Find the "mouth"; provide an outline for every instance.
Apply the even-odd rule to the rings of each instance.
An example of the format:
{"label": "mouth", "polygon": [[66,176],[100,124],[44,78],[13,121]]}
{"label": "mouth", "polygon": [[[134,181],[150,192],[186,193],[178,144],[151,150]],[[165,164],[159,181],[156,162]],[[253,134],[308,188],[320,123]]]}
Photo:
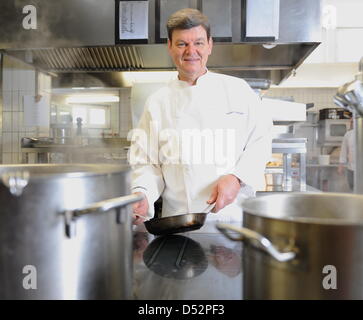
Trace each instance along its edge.
{"label": "mouth", "polygon": [[199,58],[184,58],[183,60],[186,62],[196,62],[200,60]]}

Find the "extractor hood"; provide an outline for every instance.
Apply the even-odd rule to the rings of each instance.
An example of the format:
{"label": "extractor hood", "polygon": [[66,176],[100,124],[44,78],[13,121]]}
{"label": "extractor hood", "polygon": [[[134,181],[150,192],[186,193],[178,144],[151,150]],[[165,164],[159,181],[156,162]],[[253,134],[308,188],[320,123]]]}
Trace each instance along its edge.
{"label": "extractor hood", "polygon": [[[0,13],[4,28],[0,28],[0,50],[5,54],[15,57],[44,71],[58,74],[60,78],[68,78],[70,73],[93,73],[96,78],[103,72],[174,70],[174,66],[167,52],[166,44],[157,40],[159,16],[154,14],[160,5],[167,3],[187,3],[187,6],[198,7],[198,2],[211,4],[220,0],[185,1],[149,0],[148,43],[141,44],[135,43],[119,44],[115,40],[115,16],[116,9],[114,0],[64,0],[57,2],[42,0],[33,0],[37,16],[37,29],[25,30],[19,27],[26,15],[21,12],[27,1],[1,0]],[[291,74],[320,43],[320,0],[277,0],[279,5],[279,29],[278,38],[274,39],[259,38],[247,39],[241,26],[245,24],[245,7],[248,0],[228,0],[231,20],[222,22],[230,25],[230,39],[222,41],[216,36],[213,52],[208,61],[208,69],[242,78],[265,79],[269,80],[274,84],[279,84]],[[255,13],[254,21],[258,24],[263,17]],[[212,23],[214,32],[219,31],[219,25]]]}

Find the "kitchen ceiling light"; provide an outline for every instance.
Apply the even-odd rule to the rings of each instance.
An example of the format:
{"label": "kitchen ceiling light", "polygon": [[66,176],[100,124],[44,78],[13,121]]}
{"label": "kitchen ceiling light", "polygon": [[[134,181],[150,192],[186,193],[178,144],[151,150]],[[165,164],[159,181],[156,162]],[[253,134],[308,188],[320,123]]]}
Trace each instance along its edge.
{"label": "kitchen ceiling light", "polygon": [[66,98],[66,102],[67,104],[78,103],[92,103],[111,102],[119,102],[119,98],[118,96],[106,95],[73,95]]}

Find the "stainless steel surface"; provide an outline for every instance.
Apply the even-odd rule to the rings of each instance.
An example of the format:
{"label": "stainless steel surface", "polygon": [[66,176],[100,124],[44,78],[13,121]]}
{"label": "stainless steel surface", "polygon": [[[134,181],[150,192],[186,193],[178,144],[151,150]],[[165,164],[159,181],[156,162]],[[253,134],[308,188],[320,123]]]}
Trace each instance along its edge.
{"label": "stainless steel surface", "polygon": [[[218,223],[216,228],[220,231],[230,239],[234,241],[246,241],[250,243],[257,248],[263,250],[268,253],[271,257],[280,262],[285,262],[294,259],[296,255],[295,252],[281,252],[272,244],[270,240],[258,233],[252,230],[245,228],[237,227],[222,223]],[[230,234],[229,235],[229,231],[234,231],[238,233],[237,237]]]}
{"label": "stainless steel surface", "polygon": [[265,182],[267,186],[271,186],[275,185],[278,186],[282,186],[283,184],[283,170],[280,171],[282,172],[266,172],[265,170]]}
{"label": "stainless steel surface", "polygon": [[199,243],[187,237],[180,235],[169,235],[156,238],[147,247],[143,255],[143,259],[146,266],[152,271],[162,277],[178,279],[189,279],[194,278],[205,272],[208,266],[208,261],[203,249]]}
{"label": "stainless steel surface", "polygon": [[57,144],[72,144],[73,142],[73,125],[71,121],[69,123],[65,123],[61,124],[62,123],[56,124],[51,124],[51,129],[53,142]]}
{"label": "stainless steel surface", "polygon": [[16,170],[12,171],[6,172],[0,175],[0,179],[5,186],[9,189],[10,193],[14,196],[21,196],[25,187],[28,185],[29,181],[29,172],[25,170]]}
{"label": "stainless steel surface", "polygon": [[[324,146],[341,146],[343,139],[344,135],[350,128],[350,119],[326,119],[319,121],[318,134],[318,144]],[[334,132],[334,128],[340,128],[340,132]]]}
{"label": "stainless steel surface", "polygon": [[[5,204],[0,207],[0,241],[1,245],[0,266],[0,299],[127,299],[131,297],[132,258],[131,260],[132,244],[131,209],[129,205],[124,206],[114,212],[87,214],[77,220],[77,235],[70,239],[66,237],[65,228],[67,217],[63,212],[104,200],[130,194],[129,168],[125,166],[107,165],[83,165],[18,165],[0,166],[0,175],[16,171],[29,171],[29,182],[20,196],[12,196],[7,187],[0,183],[0,203]],[[34,266],[37,272],[36,289],[25,289],[23,267]]]}
{"label": "stainless steel surface", "polygon": [[292,172],[293,171],[292,164],[292,155],[297,154],[299,158],[299,175],[300,191],[306,191],[306,146],[307,138],[288,138],[284,139],[272,139],[272,153],[283,153],[283,184],[285,188],[292,190],[293,181],[293,177]]}
{"label": "stainless steel surface", "polygon": [[350,111],[353,111],[354,119],[355,141],[355,164],[356,168],[354,174],[354,192],[359,194],[363,194],[363,75],[362,66],[363,56],[359,64],[359,72],[356,76],[354,80],[345,84],[339,88],[335,97],[334,102],[338,104],[339,106],[344,107]]}
{"label": "stainless steel surface", "polygon": [[44,145],[36,147],[21,148],[22,156],[22,163],[53,163],[52,155],[57,154],[64,155],[63,163],[104,163],[127,164],[127,151],[123,150],[122,146],[110,145],[91,145],[85,146],[73,145],[59,145],[55,144]]}
{"label": "stainless steel surface", "polygon": [[180,235],[172,235],[160,237],[155,237],[147,233],[141,228],[134,233],[134,298],[138,300],[237,300],[243,299],[242,284],[242,267],[241,255],[242,243],[231,241],[218,232],[213,223],[206,221],[211,230],[206,231],[202,229]]}
{"label": "stainless steel surface", "polygon": [[[0,51],[0,71],[1,69],[0,76],[0,116],[0,141],[2,141],[3,119],[3,115],[2,117],[3,111],[3,105],[4,101],[3,94],[3,55]],[[0,143],[0,164],[3,163],[2,160],[2,143]]]}
{"label": "stainless steel surface", "polygon": [[[244,297],[248,299],[363,299],[363,273],[363,249],[361,245],[363,238],[363,196],[351,194],[325,193],[316,194],[310,193],[289,193],[262,197],[246,200],[243,204],[244,215],[243,220],[244,227],[255,231],[271,240],[282,252],[294,251],[297,257],[291,261],[280,263],[249,246],[244,247],[243,263],[244,285]],[[337,289],[330,289],[324,286],[324,279],[327,275],[323,273],[326,266],[332,266],[337,271]]]}
{"label": "stainless steel surface", "polygon": [[[5,52],[41,69],[53,72],[97,72],[93,75],[96,79],[101,71],[158,70],[170,70],[175,68],[168,54],[164,44],[155,44],[155,29],[158,23],[155,18],[155,0],[149,0],[149,33],[148,44],[115,45],[115,6],[113,0],[97,1],[80,0],[76,2],[69,0],[63,0],[62,5],[43,0],[37,0],[37,11],[43,13],[38,18],[38,28],[34,30],[24,30],[21,25],[14,24],[21,12],[20,8],[11,0],[3,0],[0,6],[0,17],[5,27],[0,30],[1,47]],[[312,0],[302,2],[297,0],[281,0],[279,38],[273,43],[278,45],[271,49],[263,48],[264,40],[253,42],[242,42],[242,28],[241,1],[231,0],[231,19],[222,24],[218,22],[220,15],[209,17],[215,29],[212,33],[218,35],[224,32],[227,25],[232,32],[231,43],[216,41],[213,54],[209,60],[208,69],[245,78],[268,79],[277,84],[290,75],[321,42],[320,16],[321,8],[320,1]],[[207,5],[218,6],[217,0],[213,0]],[[259,23],[260,16],[253,20]],[[163,16],[161,20],[168,18]]]}
{"label": "stainless steel surface", "polygon": [[104,200],[99,202],[88,204],[82,207],[77,208],[72,210],[66,210],[64,213],[65,217],[66,227],[65,225],[66,235],[70,238],[76,236],[75,229],[75,222],[76,218],[80,217],[87,214],[96,213],[103,213],[108,212],[112,209],[119,209],[115,211],[117,215],[116,220],[119,224],[125,219],[121,214],[119,208],[124,207],[135,202],[142,200],[144,198],[141,196],[131,194],[133,195],[128,195],[111,199]]}
{"label": "stainless steel surface", "polygon": [[324,192],[352,193],[352,191],[349,187],[346,175],[342,175],[338,173],[338,164],[321,165],[319,164],[307,164],[307,184],[316,188]]}

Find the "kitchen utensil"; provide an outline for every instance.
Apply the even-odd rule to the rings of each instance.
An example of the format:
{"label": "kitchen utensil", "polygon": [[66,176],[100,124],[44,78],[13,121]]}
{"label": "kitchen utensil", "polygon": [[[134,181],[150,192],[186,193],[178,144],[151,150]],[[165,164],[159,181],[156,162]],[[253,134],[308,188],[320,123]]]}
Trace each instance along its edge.
{"label": "kitchen utensil", "polygon": [[203,212],[197,213],[190,213],[172,216],[167,217],[155,218],[149,220],[144,222],[146,228],[149,233],[156,235],[163,235],[175,233],[180,233],[189,231],[196,230],[202,227],[206,219],[207,214],[214,208],[215,204],[214,203],[207,206]]}
{"label": "kitchen utensil", "polygon": [[[361,244],[363,240],[363,195],[336,193],[290,193],[272,195],[244,200],[243,205],[243,228],[237,228],[217,223],[218,228],[231,239],[246,241],[243,251],[243,274],[244,298],[249,299],[363,299],[363,248]],[[239,232],[237,236],[228,231]]]}
{"label": "kitchen utensil", "polygon": [[140,200],[140,196],[130,195],[130,171],[128,166],[113,165],[69,164],[63,165],[45,164],[35,165],[0,165],[0,299],[130,299],[132,295],[132,217],[130,204]]}

